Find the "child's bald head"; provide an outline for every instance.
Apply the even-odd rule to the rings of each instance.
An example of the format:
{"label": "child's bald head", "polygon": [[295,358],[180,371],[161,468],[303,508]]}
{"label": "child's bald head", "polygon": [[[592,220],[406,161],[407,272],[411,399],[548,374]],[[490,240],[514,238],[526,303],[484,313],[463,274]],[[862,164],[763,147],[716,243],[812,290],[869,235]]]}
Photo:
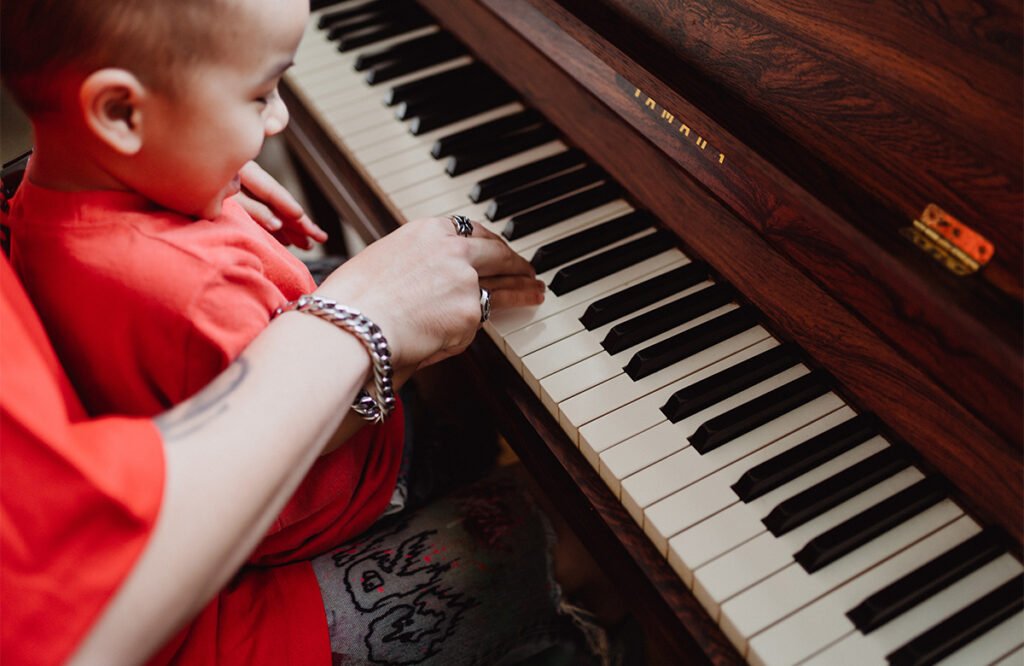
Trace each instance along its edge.
{"label": "child's bald head", "polygon": [[173,93],[186,72],[197,62],[222,56],[229,43],[221,34],[237,29],[238,0],[43,0],[13,0],[3,3],[0,21],[0,66],[4,83],[26,111],[31,114],[55,109],[58,105],[59,84],[65,77],[79,78],[104,67],[124,68],[134,73],[143,84],[162,92]]}

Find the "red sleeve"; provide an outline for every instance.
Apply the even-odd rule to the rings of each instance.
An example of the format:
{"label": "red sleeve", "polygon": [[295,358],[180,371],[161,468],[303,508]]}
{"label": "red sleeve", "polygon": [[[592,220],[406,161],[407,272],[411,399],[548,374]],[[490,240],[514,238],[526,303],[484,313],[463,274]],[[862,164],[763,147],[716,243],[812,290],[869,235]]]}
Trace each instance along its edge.
{"label": "red sleeve", "polygon": [[5,259],[0,266],[0,466],[0,563],[0,589],[3,599],[0,609],[0,662],[9,663],[57,664],[67,659],[136,561],[156,520],[163,492],[164,462],[160,434],[148,419],[111,418],[87,421],[22,290]]}
{"label": "red sleeve", "polygon": [[[150,419],[109,417],[89,421],[62,370],[37,318],[6,259],[0,257],[0,526],[0,663],[44,665],[65,663],[134,565],[156,521],[163,492],[164,464],[162,441]],[[154,659],[154,663],[301,666],[330,663],[329,641],[322,600],[309,562],[284,567],[246,570],[225,589]]]}

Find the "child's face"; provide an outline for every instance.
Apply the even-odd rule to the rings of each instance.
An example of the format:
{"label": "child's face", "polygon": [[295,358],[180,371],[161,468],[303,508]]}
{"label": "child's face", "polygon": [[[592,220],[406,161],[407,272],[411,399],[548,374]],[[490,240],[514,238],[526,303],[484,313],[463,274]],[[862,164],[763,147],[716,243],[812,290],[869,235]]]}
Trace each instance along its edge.
{"label": "child's face", "polygon": [[226,51],[232,55],[219,61],[198,64],[192,72],[182,72],[181,93],[173,97],[160,95],[143,121],[144,140],[136,161],[138,168],[131,186],[155,202],[178,212],[203,218],[219,216],[223,199],[238,192],[238,170],[260,152],[264,138],[282,130],[287,122],[288,113],[277,94],[278,79],[291,62],[308,18],[308,0],[240,0],[240,19],[232,25],[218,26],[210,34],[228,41]]}

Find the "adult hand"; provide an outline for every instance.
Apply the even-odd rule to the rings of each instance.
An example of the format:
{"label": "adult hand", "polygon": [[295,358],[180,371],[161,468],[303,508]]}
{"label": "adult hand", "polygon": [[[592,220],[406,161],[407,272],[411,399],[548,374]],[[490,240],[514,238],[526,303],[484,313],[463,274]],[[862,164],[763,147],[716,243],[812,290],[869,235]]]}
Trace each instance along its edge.
{"label": "adult hand", "polygon": [[303,249],[311,249],[313,245],[312,241],[323,242],[327,240],[327,234],[309,218],[295,199],[285,188],[255,162],[250,160],[239,172],[243,190],[233,197],[258,223],[270,232],[284,245],[292,244]]}
{"label": "adult hand", "polygon": [[395,369],[421,367],[460,352],[471,342],[480,324],[480,286],[491,291],[492,309],[539,304],[544,299],[544,284],[537,279],[530,264],[513,252],[503,240],[476,224],[471,237],[459,237],[449,218],[426,218],[409,223],[369,246],[344,264],[321,284],[318,294],[358,309],[380,326],[392,349],[392,363]]}

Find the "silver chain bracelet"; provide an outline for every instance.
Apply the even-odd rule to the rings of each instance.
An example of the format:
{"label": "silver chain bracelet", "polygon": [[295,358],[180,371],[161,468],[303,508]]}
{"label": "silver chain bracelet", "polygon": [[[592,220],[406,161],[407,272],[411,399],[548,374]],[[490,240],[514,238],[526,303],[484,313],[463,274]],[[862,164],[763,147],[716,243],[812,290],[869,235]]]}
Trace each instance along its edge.
{"label": "silver chain bracelet", "polygon": [[277,317],[284,312],[295,311],[305,312],[323,319],[356,336],[366,347],[372,361],[374,380],[374,395],[370,395],[366,390],[361,390],[351,408],[369,422],[379,423],[389,416],[396,406],[392,377],[389,346],[378,326],[358,311],[330,300],[310,295],[304,295],[297,300],[285,304],[275,310],[273,317]]}

